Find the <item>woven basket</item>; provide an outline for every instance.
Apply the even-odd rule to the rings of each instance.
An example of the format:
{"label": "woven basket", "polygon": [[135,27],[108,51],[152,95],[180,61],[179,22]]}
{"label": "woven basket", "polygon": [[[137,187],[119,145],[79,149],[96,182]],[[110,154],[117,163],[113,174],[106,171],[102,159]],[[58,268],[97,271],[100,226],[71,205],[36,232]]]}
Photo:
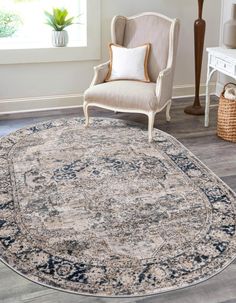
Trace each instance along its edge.
{"label": "woven basket", "polygon": [[225,98],[224,95],[227,85],[235,85],[236,87],[236,84],[232,83],[227,83],[229,84],[226,84],[220,97],[218,113],[218,114],[217,135],[223,139],[228,141],[235,142],[236,142],[236,101],[233,101]]}

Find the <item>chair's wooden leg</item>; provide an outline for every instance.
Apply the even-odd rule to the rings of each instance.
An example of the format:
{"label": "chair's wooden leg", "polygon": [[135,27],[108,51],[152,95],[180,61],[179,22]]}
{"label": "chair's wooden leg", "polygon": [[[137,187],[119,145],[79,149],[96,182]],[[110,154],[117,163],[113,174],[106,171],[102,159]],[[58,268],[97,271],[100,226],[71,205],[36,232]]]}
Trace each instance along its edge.
{"label": "chair's wooden leg", "polygon": [[167,105],[166,110],[166,119],[168,123],[171,119],[170,112],[170,111],[172,103],[171,99]]}
{"label": "chair's wooden leg", "polygon": [[85,127],[88,127],[89,125],[89,120],[88,107],[88,103],[85,101],[84,100],[83,108],[85,119]]}
{"label": "chair's wooden leg", "polygon": [[151,143],[153,138],[153,130],[155,117],[155,113],[154,112],[150,112],[148,115],[148,137],[149,143]]}

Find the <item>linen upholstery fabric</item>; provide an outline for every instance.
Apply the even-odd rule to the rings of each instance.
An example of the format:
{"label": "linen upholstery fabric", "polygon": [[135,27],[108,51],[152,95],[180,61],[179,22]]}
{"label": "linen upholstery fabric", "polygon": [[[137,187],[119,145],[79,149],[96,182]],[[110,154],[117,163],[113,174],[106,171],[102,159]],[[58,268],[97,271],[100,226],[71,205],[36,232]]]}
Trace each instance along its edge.
{"label": "linen upholstery fabric", "polygon": [[[156,81],[161,70],[165,69],[167,66],[169,51],[169,35],[171,24],[171,22],[163,18],[156,16],[149,15],[145,15],[138,18],[128,20],[125,20],[125,27],[119,25],[124,23],[123,17],[117,17],[115,24],[115,32],[120,41],[112,41],[115,43],[122,42],[122,46],[129,48],[133,48],[148,42],[152,45],[150,52],[148,67],[149,75],[152,82],[156,82]],[[123,39],[121,38],[123,33]]]}
{"label": "linen upholstery fabric", "polygon": [[95,67],[94,66],[95,76],[91,84],[91,87],[94,87],[92,86],[97,85],[105,82],[105,80],[109,71],[110,60],[108,62],[101,64]]}
{"label": "linen upholstery fabric", "polygon": [[115,37],[112,37],[112,41],[117,44],[123,46],[124,38],[125,29],[126,25],[126,18],[122,16],[119,16],[115,18],[114,29],[116,37],[116,39],[113,38]]}
{"label": "linen upholstery fabric", "polygon": [[109,44],[110,56],[110,65],[109,72],[107,76],[106,81],[120,80],[133,80],[146,82],[150,82],[147,68],[148,60],[150,49],[150,44],[146,44],[135,48],[126,48],[113,44]]}
{"label": "linen upholstery fabric", "polygon": [[91,103],[94,102],[104,106],[114,106],[118,108],[124,108],[132,110],[138,108],[144,111],[155,110],[158,106],[156,97],[155,93],[156,83],[148,83],[137,81],[120,80],[122,81],[113,81],[93,86],[86,91],[84,96],[85,96],[86,101]]}

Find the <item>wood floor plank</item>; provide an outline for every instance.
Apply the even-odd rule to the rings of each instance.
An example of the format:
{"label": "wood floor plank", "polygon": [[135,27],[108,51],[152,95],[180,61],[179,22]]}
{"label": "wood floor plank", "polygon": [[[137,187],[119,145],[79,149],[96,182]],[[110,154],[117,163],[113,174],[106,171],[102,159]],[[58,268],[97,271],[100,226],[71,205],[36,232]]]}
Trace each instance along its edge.
{"label": "wood floor plank", "polygon": [[[196,286],[152,297],[125,299],[94,298],[69,294],[57,291],[38,285],[23,278],[4,265],[0,263],[0,303],[236,303],[236,261],[234,261],[226,270],[213,278]],[[211,108],[210,128],[204,128],[204,117],[191,116],[184,114],[183,110],[190,100],[175,100],[171,111],[172,119],[170,123],[165,122],[165,113],[163,112],[156,116],[155,127],[167,132],[174,136],[188,148],[204,163],[236,192],[236,144],[227,142],[216,137],[217,106]],[[0,136],[3,136],[22,127],[43,121],[65,117],[79,117],[83,116],[82,109],[77,109],[73,111],[55,111],[56,115],[46,116],[47,113],[40,114],[41,117],[27,118],[27,114],[23,114],[24,119],[16,119],[12,120],[10,116],[0,118]],[[147,130],[147,117],[140,114],[132,114],[120,113],[116,114],[113,112],[100,109],[91,109],[91,115],[98,117],[108,117],[122,119],[128,122],[138,122],[143,129]],[[212,104],[217,104],[216,98]]]}
{"label": "wood floor plank", "polygon": [[137,300],[137,303],[206,303],[218,303],[223,302],[229,300],[236,300],[236,264],[230,266],[224,271],[218,275],[210,279],[205,282],[193,287],[186,288],[182,290],[177,291],[168,293],[151,298],[147,298],[139,300]]}

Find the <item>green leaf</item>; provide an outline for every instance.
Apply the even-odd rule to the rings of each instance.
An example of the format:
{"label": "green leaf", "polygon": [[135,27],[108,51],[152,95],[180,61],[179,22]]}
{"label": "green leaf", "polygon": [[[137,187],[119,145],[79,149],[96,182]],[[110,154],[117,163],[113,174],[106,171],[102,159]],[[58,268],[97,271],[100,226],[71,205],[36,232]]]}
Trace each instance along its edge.
{"label": "green leaf", "polygon": [[66,27],[70,26],[75,23],[74,21],[76,17],[71,17],[67,18],[69,13],[68,14],[68,10],[64,8],[53,8],[52,13],[52,14],[46,11],[44,12],[45,14],[46,20],[46,24],[52,27],[56,30],[60,31],[64,29]]}

